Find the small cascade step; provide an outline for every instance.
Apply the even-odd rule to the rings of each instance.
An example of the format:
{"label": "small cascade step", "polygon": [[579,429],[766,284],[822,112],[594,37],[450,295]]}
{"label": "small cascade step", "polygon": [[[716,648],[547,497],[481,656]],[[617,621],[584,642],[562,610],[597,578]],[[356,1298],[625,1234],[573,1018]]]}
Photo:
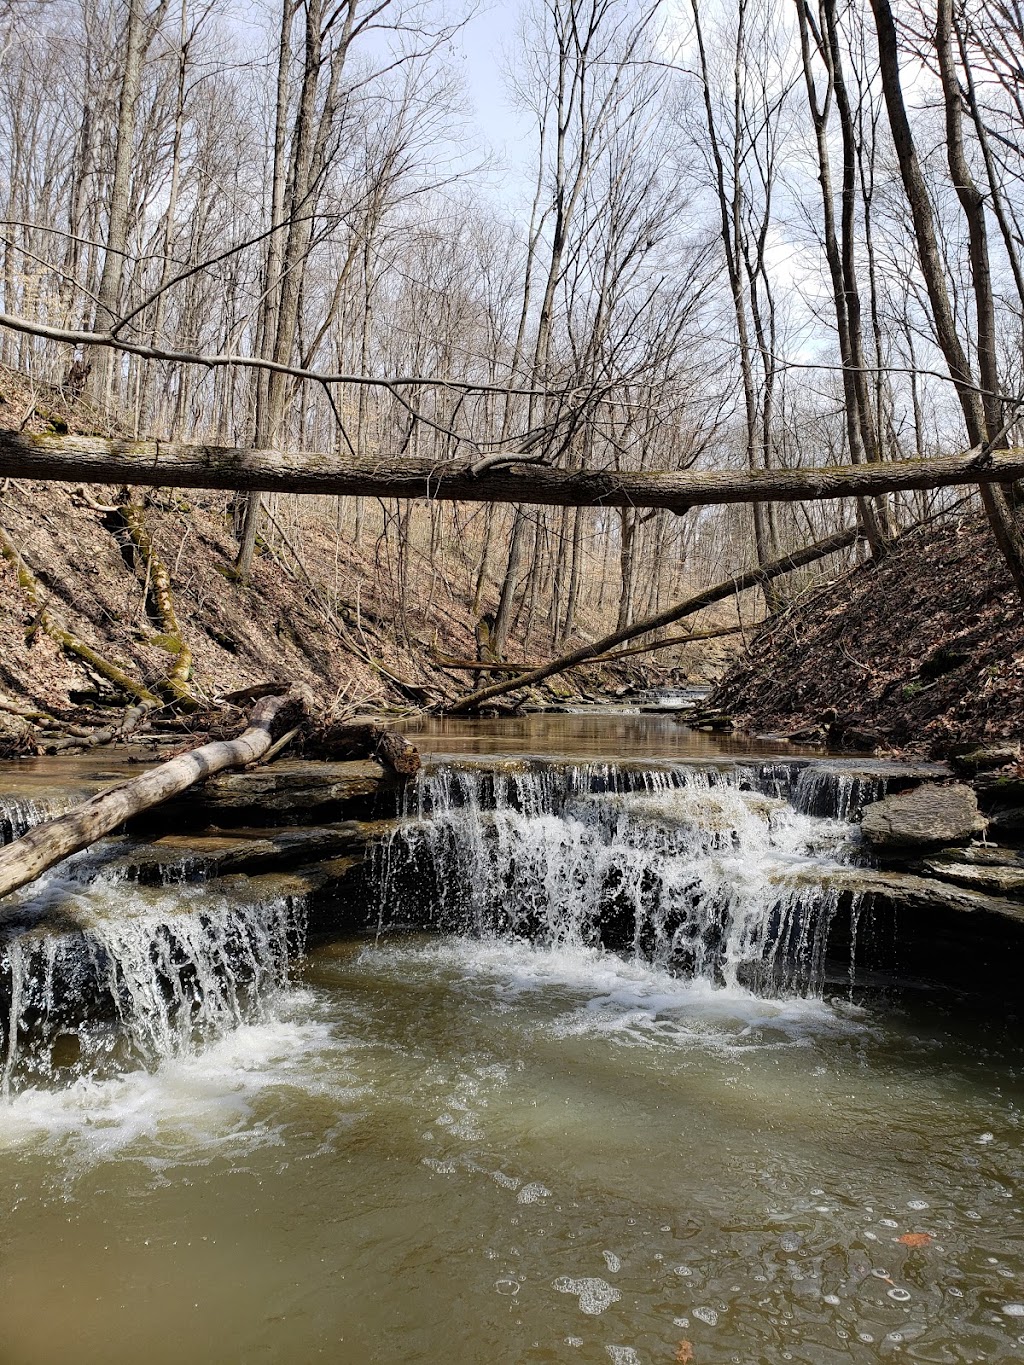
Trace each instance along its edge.
{"label": "small cascade step", "polygon": [[485,768],[471,764],[434,766],[422,775],[414,799],[416,819],[400,824],[376,854],[381,925],[398,919],[454,932],[521,937],[553,945],[596,945],[633,952],[662,966],[715,981],[806,988],[819,978],[830,923],[842,896],[828,887],[827,870],[849,860],[858,835],[849,823],[801,814],[787,799],[805,766],[798,762],[639,765],[517,763]]}

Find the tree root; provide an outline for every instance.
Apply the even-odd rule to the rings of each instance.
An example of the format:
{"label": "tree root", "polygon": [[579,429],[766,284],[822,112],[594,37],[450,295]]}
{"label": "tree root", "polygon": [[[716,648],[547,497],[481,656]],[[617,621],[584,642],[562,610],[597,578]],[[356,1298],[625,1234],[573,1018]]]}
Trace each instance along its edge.
{"label": "tree root", "polygon": [[159,707],[162,700],[143,684],[84,642],[59,621],[48,605],[38,580],[5,530],[0,525],[0,553],[15,569],[20,587],[36,614],[27,636],[28,639],[39,630],[50,637],[62,650],[80,659],[94,672],[146,707]]}

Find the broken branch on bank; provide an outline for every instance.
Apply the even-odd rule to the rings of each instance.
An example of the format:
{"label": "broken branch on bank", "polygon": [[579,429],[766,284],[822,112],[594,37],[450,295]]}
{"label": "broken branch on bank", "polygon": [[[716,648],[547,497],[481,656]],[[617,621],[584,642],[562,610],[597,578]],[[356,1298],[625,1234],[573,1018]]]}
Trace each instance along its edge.
{"label": "broken branch on bank", "polygon": [[448,714],[457,714],[476,709],[490,699],[543,681],[547,678],[592,660],[639,636],[667,626],[740,592],[763,584],[853,545],[862,535],[860,527],[851,527],[768,564],[712,586],[674,606],[623,628],[593,643],[572,651],[541,667],[507,680],[492,684],[467,695],[445,709]]}
{"label": "broken branch on bank", "polygon": [[176,757],[133,780],[108,789],[64,815],[38,825],[0,851],[0,898],[16,890],[72,854],[83,850],[130,819],[174,797],[205,778],[223,770],[255,762],[269,750],[277,738],[308,716],[313,701],[308,689],[297,684],[283,694],[261,699],[253,708],[247,728],[235,739],[214,741]]}

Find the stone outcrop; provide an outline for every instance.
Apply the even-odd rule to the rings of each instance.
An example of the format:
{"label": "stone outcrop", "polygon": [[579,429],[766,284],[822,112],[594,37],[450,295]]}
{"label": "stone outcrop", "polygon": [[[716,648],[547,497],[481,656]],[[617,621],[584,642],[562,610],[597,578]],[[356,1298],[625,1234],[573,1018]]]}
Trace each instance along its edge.
{"label": "stone outcrop", "polygon": [[973,837],[984,833],[987,823],[979,811],[977,797],[973,789],[965,784],[935,785],[928,784],[911,791],[884,798],[865,807],[861,822],[862,835],[872,848],[882,854],[899,854],[922,849],[936,849],[945,845],[966,843]]}

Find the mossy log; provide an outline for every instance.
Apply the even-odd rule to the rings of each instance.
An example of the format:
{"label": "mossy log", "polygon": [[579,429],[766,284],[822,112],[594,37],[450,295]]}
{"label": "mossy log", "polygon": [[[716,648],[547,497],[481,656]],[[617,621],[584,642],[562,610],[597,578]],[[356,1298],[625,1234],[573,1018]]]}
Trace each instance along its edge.
{"label": "mossy log", "polygon": [[30,631],[41,630],[66,652],[80,659],[94,672],[147,707],[159,707],[162,703],[160,698],[142,683],[82,640],[59,621],[46,602],[39,582],[4,529],[0,526],[0,552],[15,570],[19,584],[29,603],[37,613]]}
{"label": "mossy log", "polygon": [[170,699],[186,709],[196,708],[199,704],[188,685],[193,669],[192,651],[184,639],[176,614],[169,570],[156,551],[146,520],[144,506],[127,501],[118,508],[118,514],[132,544],[145,562],[148,605],[152,615],[160,629],[160,634],[153,642],[172,655],[172,662],[158,686]]}
{"label": "mossy log", "polygon": [[295,685],[282,695],[263,699],[254,706],[247,729],[235,739],[214,741],[178,756],[131,781],[113,786],[62,816],[35,826],[23,837],[0,849],[0,897],[8,895],[67,857],[86,848],[128,820],[172,798],[207,777],[224,770],[255,762],[271,748],[277,737],[307,717],[313,701],[307,688]]}

